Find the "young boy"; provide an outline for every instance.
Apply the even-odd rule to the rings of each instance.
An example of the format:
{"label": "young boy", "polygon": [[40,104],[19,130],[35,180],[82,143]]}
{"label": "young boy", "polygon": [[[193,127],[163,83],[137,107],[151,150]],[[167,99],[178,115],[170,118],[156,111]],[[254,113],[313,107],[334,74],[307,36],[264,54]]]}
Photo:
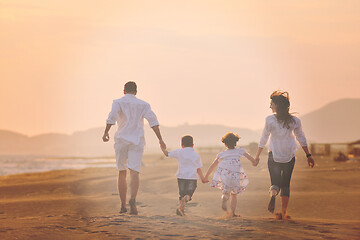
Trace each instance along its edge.
{"label": "young boy", "polygon": [[166,156],[172,158],[176,158],[179,164],[178,169],[176,175],[178,180],[179,194],[179,206],[176,211],[176,215],[185,216],[184,211],[186,202],[190,201],[193,194],[197,186],[197,180],[199,176],[204,184],[206,181],[203,174],[201,169],[202,165],[200,156],[194,151],[193,146],[193,136],[187,135],[181,138],[182,149],[179,149],[169,152],[164,148],[162,150]]}

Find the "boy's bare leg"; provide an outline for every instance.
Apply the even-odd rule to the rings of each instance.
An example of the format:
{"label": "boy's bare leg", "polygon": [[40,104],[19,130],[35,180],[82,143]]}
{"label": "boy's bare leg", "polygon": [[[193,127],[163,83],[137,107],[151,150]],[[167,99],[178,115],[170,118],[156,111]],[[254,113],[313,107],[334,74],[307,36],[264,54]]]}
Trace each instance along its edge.
{"label": "boy's bare leg", "polygon": [[123,171],[119,171],[118,180],[118,192],[120,197],[121,203],[121,211],[122,213],[127,211],[126,206],[126,202],[127,186],[126,177],[127,171],[125,170],[121,170]]}
{"label": "boy's bare leg", "polygon": [[130,214],[136,215],[138,214],[136,206],[136,199],[135,201],[138,192],[139,186],[139,172],[129,169],[130,171],[130,194],[131,196],[129,201],[130,207]]}
{"label": "boy's bare leg", "polygon": [[176,210],[176,214],[180,216],[184,216],[185,214],[184,212],[185,210],[186,196],[182,197],[179,201],[179,206]]}
{"label": "boy's bare leg", "polygon": [[237,194],[231,194],[230,197],[230,205],[233,217],[234,216],[236,216],[235,211],[236,211],[237,201]]}

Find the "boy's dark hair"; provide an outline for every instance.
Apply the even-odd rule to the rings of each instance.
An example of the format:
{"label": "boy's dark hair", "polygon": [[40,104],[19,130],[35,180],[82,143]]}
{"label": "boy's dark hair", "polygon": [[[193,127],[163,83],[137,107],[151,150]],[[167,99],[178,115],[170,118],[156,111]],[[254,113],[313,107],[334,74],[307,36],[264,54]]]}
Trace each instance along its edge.
{"label": "boy's dark hair", "polygon": [[240,136],[231,132],[229,132],[223,136],[221,140],[224,144],[226,144],[228,148],[232,149],[235,148],[237,142],[240,138]]}
{"label": "boy's dark hair", "polygon": [[124,85],[124,91],[128,93],[136,93],[137,91],[137,86],[135,82],[130,81],[128,82]]}
{"label": "boy's dark hair", "polygon": [[185,135],[187,136],[183,136],[181,139],[181,145],[184,147],[192,147],[193,145],[193,137],[189,135]]}

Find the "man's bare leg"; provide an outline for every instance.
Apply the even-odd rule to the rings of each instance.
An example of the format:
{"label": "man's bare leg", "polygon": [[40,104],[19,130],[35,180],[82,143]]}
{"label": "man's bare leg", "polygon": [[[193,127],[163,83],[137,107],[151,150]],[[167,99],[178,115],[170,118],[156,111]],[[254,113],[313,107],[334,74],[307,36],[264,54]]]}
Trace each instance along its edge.
{"label": "man's bare leg", "polygon": [[118,192],[120,197],[121,203],[121,211],[119,212],[123,213],[127,211],[126,206],[126,202],[127,188],[127,184],[126,179],[127,171],[125,170],[121,170],[120,172],[119,170],[118,181]]}
{"label": "man's bare leg", "polygon": [[136,199],[135,201],[138,192],[139,186],[139,172],[129,169],[130,171],[130,195],[131,195],[129,203],[130,205],[130,214],[135,215],[137,215],[138,214],[136,206]]}

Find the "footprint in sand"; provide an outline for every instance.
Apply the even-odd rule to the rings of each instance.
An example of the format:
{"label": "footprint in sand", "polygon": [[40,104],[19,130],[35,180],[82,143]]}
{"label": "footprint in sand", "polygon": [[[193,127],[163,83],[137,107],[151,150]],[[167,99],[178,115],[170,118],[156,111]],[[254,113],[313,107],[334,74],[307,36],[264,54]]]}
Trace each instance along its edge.
{"label": "footprint in sand", "polygon": [[315,226],[311,225],[306,225],[308,226],[304,226],[305,229],[312,230],[317,230]]}

